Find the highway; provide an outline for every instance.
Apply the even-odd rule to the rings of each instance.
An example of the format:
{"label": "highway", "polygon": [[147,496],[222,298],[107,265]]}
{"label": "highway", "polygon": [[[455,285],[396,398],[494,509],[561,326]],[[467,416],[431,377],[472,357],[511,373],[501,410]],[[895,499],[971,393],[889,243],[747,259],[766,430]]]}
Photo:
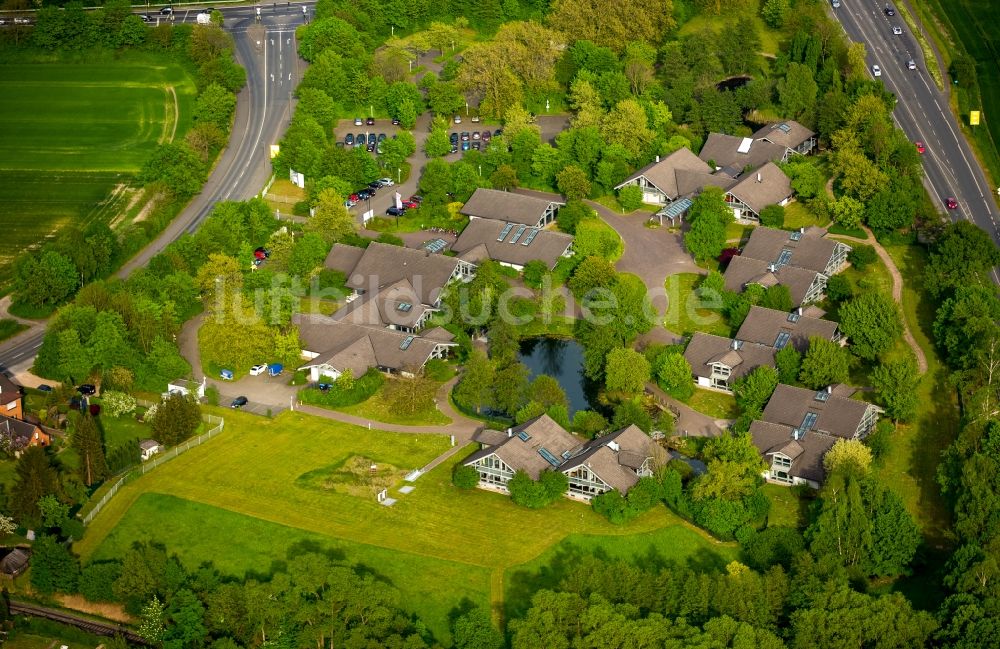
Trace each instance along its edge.
{"label": "highway", "polygon": [[[885,13],[885,3],[872,0],[843,0],[840,7],[832,10],[851,40],[865,44],[869,73],[873,64],[880,65],[882,72],[880,79],[899,99],[893,114],[901,129],[914,141],[923,142],[927,150],[922,156],[928,191],[941,210],[949,212],[952,217],[970,220],[991,235],[995,243],[1000,244],[1000,213],[991,193],[998,190],[989,184],[949,107],[947,96],[938,90],[929,74],[919,45],[898,12],[892,18]],[[957,199],[958,209],[947,210],[945,200],[951,196]],[[908,70],[906,62],[916,60],[916,70]],[[1000,285],[1000,276],[995,268],[992,279]],[[894,25],[903,29],[900,36],[893,33]]]}
{"label": "highway", "polygon": [[[186,232],[193,232],[204,220],[218,201],[244,200],[259,194],[270,176],[269,146],[279,140],[290,119],[294,107],[292,93],[305,66],[298,58],[294,29],[313,17],[314,0],[309,2],[261,4],[260,20],[264,36],[258,44],[257,11],[255,7],[217,7],[224,14],[224,29],[234,36],[237,61],[247,70],[247,84],[238,95],[235,119],[229,143],[223,151],[202,190],[153,242],[148,245],[118,270],[117,277],[125,278],[135,269],[146,265],[150,259]],[[14,369],[29,368],[44,338],[45,326],[32,328],[0,344],[0,371],[9,373]],[[173,22],[196,22],[197,8],[186,10],[177,8]],[[169,19],[151,8],[148,12],[154,22]]]}

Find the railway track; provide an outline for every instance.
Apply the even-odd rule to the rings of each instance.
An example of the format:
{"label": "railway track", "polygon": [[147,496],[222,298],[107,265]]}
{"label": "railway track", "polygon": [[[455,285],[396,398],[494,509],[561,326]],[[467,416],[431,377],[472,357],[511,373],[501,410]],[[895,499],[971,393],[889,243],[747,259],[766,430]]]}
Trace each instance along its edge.
{"label": "railway track", "polygon": [[121,636],[129,642],[148,645],[147,641],[129,628],[118,624],[98,621],[73,615],[63,611],[11,600],[8,605],[11,615],[23,615],[46,619],[72,626],[96,635],[107,637]]}

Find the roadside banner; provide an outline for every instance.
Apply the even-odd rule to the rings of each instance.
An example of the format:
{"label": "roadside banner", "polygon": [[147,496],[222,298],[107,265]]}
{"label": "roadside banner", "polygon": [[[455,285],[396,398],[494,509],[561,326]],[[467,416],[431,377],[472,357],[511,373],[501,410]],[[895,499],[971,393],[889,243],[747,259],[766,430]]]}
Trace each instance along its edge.
{"label": "roadside banner", "polygon": [[280,146],[276,144],[272,144],[271,146],[270,144],[270,157],[271,159],[276,158],[280,151]]}
{"label": "roadside banner", "polygon": [[365,225],[369,222],[368,221],[374,217],[374,210],[368,210],[362,214],[362,224]]}
{"label": "roadside banner", "polygon": [[402,209],[402,205],[401,196],[399,192],[395,192],[395,207],[399,209]]}
{"label": "roadside banner", "polygon": [[980,125],[980,111],[970,111],[969,121],[970,125]]}

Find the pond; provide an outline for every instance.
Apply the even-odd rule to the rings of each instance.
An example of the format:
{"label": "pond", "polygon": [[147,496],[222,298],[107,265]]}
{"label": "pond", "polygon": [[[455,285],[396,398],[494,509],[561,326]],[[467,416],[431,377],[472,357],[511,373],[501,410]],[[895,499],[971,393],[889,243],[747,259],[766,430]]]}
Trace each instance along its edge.
{"label": "pond", "polygon": [[586,378],[583,373],[584,349],[576,340],[545,337],[522,339],[520,346],[519,360],[529,368],[532,381],[538,374],[545,374],[555,378],[566,393],[569,403],[569,414],[571,418],[579,410],[595,409],[600,385]]}
{"label": "pond", "polygon": [[716,86],[719,91],[733,91],[746,85],[753,79],[749,76],[742,75],[729,78],[717,83]]}

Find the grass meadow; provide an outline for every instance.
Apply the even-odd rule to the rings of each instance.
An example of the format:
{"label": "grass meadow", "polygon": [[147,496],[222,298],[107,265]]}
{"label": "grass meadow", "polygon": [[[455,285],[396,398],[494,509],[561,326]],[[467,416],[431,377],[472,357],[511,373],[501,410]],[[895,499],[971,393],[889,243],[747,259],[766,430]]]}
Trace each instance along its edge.
{"label": "grass meadow", "polygon": [[93,63],[15,63],[0,65],[0,206],[0,227],[5,232],[7,245],[0,255],[0,283],[9,277],[13,257],[26,248],[37,245],[70,223],[84,224],[97,220],[111,221],[124,206],[123,188],[140,168],[155,144],[183,136],[191,123],[195,90],[193,81],[180,66],[144,59]]}
{"label": "grass meadow", "polygon": [[728,562],[734,551],[731,546],[717,543],[660,507],[625,526],[613,526],[585,505],[564,500],[539,512],[518,508],[506,496],[475,490],[462,492],[450,484],[451,467],[474,448],[470,446],[419,479],[410,495],[388,490],[398,501],[392,508],[377,505],[374,492],[365,498],[340,489],[318,489],[315,472],[358,456],[405,470],[423,465],[449,448],[447,436],[409,435],[374,431],[287,411],[272,420],[226,410],[226,431],[214,439],[182,455],[129,484],[94,521],[76,549],[87,559],[115,556],[137,538],[162,542],[191,568],[211,560],[225,573],[267,575],[301,547],[323,548],[346,561],[375,569],[402,591],[404,605],[425,619],[437,636],[447,638],[447,614],[465,598],[502,613],[507,583],[517,571],[536,572],[565,543],[619,556],[640,558],[652,554],[668,559]]}

